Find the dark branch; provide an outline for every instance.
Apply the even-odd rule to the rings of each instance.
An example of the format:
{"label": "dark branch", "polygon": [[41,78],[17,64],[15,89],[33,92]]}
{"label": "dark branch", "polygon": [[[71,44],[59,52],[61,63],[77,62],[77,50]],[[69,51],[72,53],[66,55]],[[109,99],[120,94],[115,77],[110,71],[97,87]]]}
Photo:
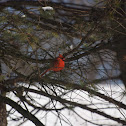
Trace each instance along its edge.
{"label": "dark branch", "polygon": [[15,109],[22,115],[26,118],[27,118],[33,122],[36,126],[44,126],[44,124],[43,124],[33,115],[29,112],[25,110],[19,105],[17,103],[6,97],[4,97],[0,95],[0,102],[1,102],[5,103],[9,105]]}
{"label": "dark branch", "polygon": [[92,28],[81,40],[81,41],[75,48],[68,52],[63,54],[64,58],[65,57],[68,55],[69,55],[74,52],[78,50],[80,47],[85,41],[88,37],[92,35],[92,34],[96,29],[98,25],[96,23],[95,27]]}
{"label": "dark branch", "polygon": [[60,103],[64,104],[65,103],[73,106],[82,108],[83,109],[87,110],[91,112],[96,113],[103,116],[107,118],[115,121],[119,123],[121,123],[125,125],[126,123],[126,121],[122,120],[119,118],[113,117],[103,112],[96,109],[91,108],[86,105],[82,104],[81,104],[67,100],[63,99],[62,98],[58,96],[54,96],[49,94],[42,91],[36,91],[38,90],[24,88],[24,90],[31,92],[32,92],[45,96],[60,102]]}
{"label": "dark branch", "polygon": [[73,57],[68,58],[64,61],[70,62],[68,61],[74,61],[79,59],[85,56],[88,56],[89,55],[97,52],[104,49],[109,49],[111,47],[111,43],[102,43],[102,42],[94,47],[89,48],[89,49],[84,51],[84,53],[77,55]]}
{"label": "dark branch", "polygon": [[90,94],[92,94],[101,98],[104,99],[104,100],[114,104],[122,108],[126,109],[126,105],[121,102],[118,101],[112,98],[105,95],[90,88],[88,88],[86,84],[82,86],[77,84],[65,82],[66,81],[62,81],[51,79],[47,78],[49,79],[44,80],[48,83],[50,83],[54,85],[58,83],[58,84],[68,87],[68,86],[72,88],[73,89],[82,90],[86,91]]}

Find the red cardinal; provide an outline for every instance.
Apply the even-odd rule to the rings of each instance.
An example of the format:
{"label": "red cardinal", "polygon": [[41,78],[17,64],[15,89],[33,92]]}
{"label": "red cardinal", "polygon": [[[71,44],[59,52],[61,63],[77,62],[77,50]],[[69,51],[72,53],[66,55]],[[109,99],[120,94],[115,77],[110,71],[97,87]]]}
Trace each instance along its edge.
{"label": "red cardinal", "polygon": [[51,70],[56,72],[60,71],[64,68],[65,64],[64,60],[66,59],[60,54],[59,55],[55,60],[54,59],[53,66],[52,67],[48,69],[43,73],[40,75],[41,77],[46,73],[49,71],[51,71]]}

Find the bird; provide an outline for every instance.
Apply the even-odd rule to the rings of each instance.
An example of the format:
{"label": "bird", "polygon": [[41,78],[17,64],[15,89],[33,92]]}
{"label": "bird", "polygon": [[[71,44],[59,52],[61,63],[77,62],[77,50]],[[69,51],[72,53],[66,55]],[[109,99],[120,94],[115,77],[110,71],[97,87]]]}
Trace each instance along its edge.
{"label": "bird", "polygon": [[51,67],[45,71],[45,72],[40,75],[40,77],[41,77],[49,71],[52,71],[57,72],[63,70],[65,66],[65,61],[64,63],[65,58],[60,54],[59,55],[53,62],[53,63],[52,67]]}

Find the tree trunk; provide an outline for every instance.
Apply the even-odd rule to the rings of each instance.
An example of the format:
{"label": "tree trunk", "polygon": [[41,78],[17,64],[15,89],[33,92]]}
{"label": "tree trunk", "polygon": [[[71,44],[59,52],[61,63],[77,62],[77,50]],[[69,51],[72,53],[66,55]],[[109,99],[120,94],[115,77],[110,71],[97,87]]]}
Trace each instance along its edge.
{"label": "tree trunk", "polygon": [[120,23],[121,24],[120,27],[117,28],[117,31],[121,32],[119,33],[115,33],[114,40],[116,44],[115,43],[116,47],[117,57],[119,64],[121,75],[121,79],[123,82],[126,88],[126,22],[125,18],[126,14],[125,15],[126,9],[125,4],[125,0],[122,0],[121,9],[117,10],[121,15],[122,16],[118,15],[116,16],[119,16],[119,20],[118,20]]}
{"label": "tree trunk", "polygon": [[126,88],[126,36],[124,35],[119,35],[119,38],[121,39],[119,39],[116,47],[117,51],[117,58],[119,63],[121,74],[121,79],[123,82]]}
{"label": "tree trunk", "polygon": [[[0,103],[0,126],[7,126],[7,117],[6,108],[6,104],[2,103]],[[0,85],[0,95],[6,96],[6,91],[4,91],[4,88],[3,90],[2,85]],[[0,64],[0,77],[2,74],[1,61]],[[1,84],[2,79],[0,82]]]}
{"label": "tree trunk", "polygon": [[6,108],[6,104],[2,103],[0,103],[0,126],[7,126],[7,119]]}

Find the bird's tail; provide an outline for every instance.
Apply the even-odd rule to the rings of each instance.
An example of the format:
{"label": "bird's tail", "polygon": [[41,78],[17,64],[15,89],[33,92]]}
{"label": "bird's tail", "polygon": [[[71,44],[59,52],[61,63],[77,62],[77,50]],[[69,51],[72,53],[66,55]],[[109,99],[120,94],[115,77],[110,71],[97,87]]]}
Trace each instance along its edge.
{"label": "bird's tail", "polygon": [[52,69],[47,69],[45,72],[40,75],[40,77],[41,77],[49,71]]}

